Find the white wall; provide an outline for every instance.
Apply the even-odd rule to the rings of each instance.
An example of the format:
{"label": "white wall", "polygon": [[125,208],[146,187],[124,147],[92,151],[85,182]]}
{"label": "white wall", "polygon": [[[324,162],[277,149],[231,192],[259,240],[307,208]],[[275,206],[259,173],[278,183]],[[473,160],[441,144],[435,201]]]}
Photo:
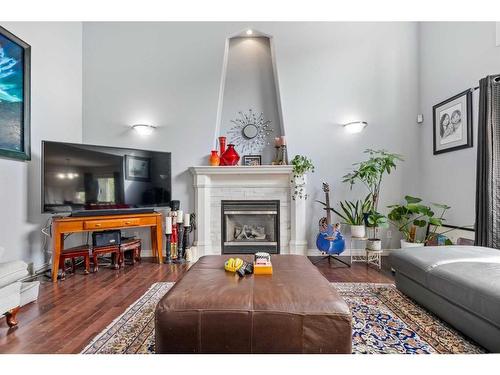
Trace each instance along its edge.
{"label": "white wall", "polygon": [[[312,157],[316,166],[316,172],[309,177],[309,197],[307,222],[311,223],[309,230],[309,248],[315,248],[314,241],[318,219],[323,213],[315,199],[325,200],[321,188],[321,181],[329,182],[333,195],[333,203],[345,199],[361,199],[367,192],[359,185],[351,192],[348,186],[341,182],[341,177],[351,170],[351,164],[364,159],[363,151],[367,148],[382,148],[404,155],[406,161],[384,181],[378,209],[383,212],[387,205],[398,201],[406,194],[415,194],[418,190],[418,179],[416,175],[418,168],[416,134],[415,118],[417,98],[417,23],[298,23],[286,29],[275,23],[266,31],[275,36],[276,55],[282,100],[284,125],[289,144],[290,154],[304,154]],[[340,125],[355,120],[367,121],[370,125],[360,134],[354,135],[346,134]],[[392,241],[385,241],[384,247],[395,246],[397,238]]]}
{"label": "white wall", "polygon": [[477,86],[480,79],[487,75],[500,73],[500,48],[495,45],[495,22],[425,22],[420,24],[420,89],[419,102],[420,112],[424,114],[425,121],[420,130],[421,196],[431,202],[446,203],[452,207],[447,216],[449,224],[462,226],[474,224],[475,202],[475,186],[477,131],[478,91],[473,94],[474,147],[437,155],[433,155],[432,114],[432,106],[469,88]]}
{"label": "white wall", "polygon": [[[366,193],[360,189],[352,194],[341,181],[341,176],[349,171],[350,165],[363,157],[362,152],[366,147],[383,148],[406,155],[406,162],[385,181],[381,199],[381,207],[398,200],[405,194],[415,194],[418,190],[417,136],[419,131],[416,126],[418,74],[417,64],[418,30],[416,23],[83,23],[83,142],[172,151],[174,197],[181,200],[184,209],[194,209],[192,180],[187,170],[190,166],[204,164],[213,145],[225,42],[227,37],[249,27],[273,36],[282,102],[285,132],[288,138],[290,156],[299,153],[312,156],[318,169],[310,178],[309,227],[310,247],[314,247],[314,239],[321,210],[314,200],[322,198],[320,181],[329,181],[333,187],[333,200],[359,198]],[[356,119],[368,121],[370,126],[359,136],[346,135],[338,124]],[[150,122],[160,127],[151,138],[140,138],[127,127],[135,122]]]}
{"label": "white wall", "polygon": [[271,121],[270,126],[273,130],[266,138],[267,142],[261,152],[252,152],[237,145],[236,149],[241,156],[248,154],[261,154],[263,164],[270,164],[275,158],[274,137],[281,136],[281,126],[277,98],[276,87],[273,70],[271,48],[269,38],[262,37],[252,38],[230,38],[228,49],[227,66],[225,74],[225,85],[223,97],[221,116],[220,133],[227,135],[229,143],[233,138],[233,134],[227,133],[236,125],[230,121],[241,118],[240,111],[245,115],[249,114],[250,108],[257,117],[262,113],[265,121]]}
{"label": "white wall", "polygon": [[0,206],[2,210],[0,217],[0,246],[5,248],[4,260],[22,259],[28,262],[33,262],[35,270],[47,262],[47,255],[42,249],[43,238],[40,229],[49,216],[40,214],[40,158],[41,140],[49,140],[81,142],[82,136],[82,113],[81,109],[82,99],[82,23],[33,23],[3,22],[1,25],[31,45],[31,143],[32,161],[24,162],[0,158]]}

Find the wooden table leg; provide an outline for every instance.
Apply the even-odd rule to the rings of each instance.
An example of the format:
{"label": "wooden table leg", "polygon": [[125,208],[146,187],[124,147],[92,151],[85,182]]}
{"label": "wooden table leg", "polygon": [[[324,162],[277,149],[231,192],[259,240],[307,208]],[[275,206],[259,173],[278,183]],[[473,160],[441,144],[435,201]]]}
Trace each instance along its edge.
{"label": "wooden table leg", "polygon": [[86,275],[90,273],[90,255],[87,254],[87,256],[85,256],[85,269],[84,274]]}
{"label": "wooden table leg", "polygon": [[157,245],[158,263],[163,264],[163,233],[162,220],[160,216],[158,219],[157,217],[157,226],[156,233],[157,239],[156,243]]}
{"label": "wooden table leg", "polygon": [[153,256],[157,257],[157,259],[158,263],[162,264],[163,262],[162,247],[162,221],[161,216],[157,218],[156,222],[156,226],[152,226],[151,229],[151,239]]}
{"label": "wooden table leg", "polygon": [[99,268],[98,263],[98,257],[97,253],[93,251],[93,272],[98,272]]}
{"label": "wooden table leg", "polygon": [[54,227],[54,239],[52,259],[52,280],[53,282],[57,282],[59,267],[60,255],[64,246],[64,234],[57,231],[57,225],[55,229]]}

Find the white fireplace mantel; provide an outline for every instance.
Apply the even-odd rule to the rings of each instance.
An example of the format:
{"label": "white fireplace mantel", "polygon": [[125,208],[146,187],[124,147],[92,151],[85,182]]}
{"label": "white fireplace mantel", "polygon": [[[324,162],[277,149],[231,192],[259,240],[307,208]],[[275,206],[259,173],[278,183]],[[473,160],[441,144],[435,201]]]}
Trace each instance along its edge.
{"label": "white fireplace mantel", "polygon": [[280,200],[280,254],[298,254],[305,255],[307,249],[305,220],[306,214],[305,199],[292,200],[293,178],[293,167],[288,166],[222,166],[218,167],[204,166],[197,166],[189,168],[193,178],[193,184],[195,191],[195,207],[197,226],[194,258],[211,254],[221,254],[221,200]]}

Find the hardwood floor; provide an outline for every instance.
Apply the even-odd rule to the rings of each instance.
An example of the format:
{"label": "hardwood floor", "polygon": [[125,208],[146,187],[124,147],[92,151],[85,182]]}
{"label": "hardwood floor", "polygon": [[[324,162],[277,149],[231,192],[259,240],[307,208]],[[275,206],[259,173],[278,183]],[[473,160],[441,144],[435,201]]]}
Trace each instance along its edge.
{"label": "hardwood floor", "polygon": [[[38,301],[22,308],[18,314],[19,326],[9,330],[4,318],[0,319],[0,353],[79,353],[90,340],[100,332],[137,299],[156,281],[176,281],[190,267],[186,265],[162,265],[153,263],[151,259],[145,259],[140,263],[117,271],[106,268],[100,268],[98,273],[94,273],[84,276],[80,270],[74,275],[69,275],[63,282],[53,283],[47,278],[40,279],[41,283]],[[333,282],[358,282],[393,283],[393,278],[387,265],[380,271],[358,263],[349,268],[338,262],[334,261],[330,264],[325,260],[316,265],[327,279]],[[320,259],[311,257],[312,262]]]}

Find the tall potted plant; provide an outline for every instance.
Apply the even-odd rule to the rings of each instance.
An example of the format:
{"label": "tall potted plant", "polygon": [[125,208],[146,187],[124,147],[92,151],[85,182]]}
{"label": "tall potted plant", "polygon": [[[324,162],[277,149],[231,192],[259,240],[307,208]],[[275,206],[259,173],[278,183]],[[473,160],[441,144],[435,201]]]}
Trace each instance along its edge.
{"label": "tall potted plant", "polygon": [[369,192],[370,200],[370,207],[369,212],[365,214],[365,222],[368,227],[373,229],[373,237],[367,240],[367,248],[379,249],[381,246],[381,241],[378,237],[378,228],[388,227],[387,218],[378,211],[378,206],[383,177],[389,174],[396,169],[397,162],[404,160],[402,156],[394,153],[390,153],[385,150],[379,150],[367,149],[363,152],[369,156],[368,160],[354,164],[354,170],[342,177],[344,182],[350,184],[351,189],[356,182],[362,182]]}
{"label": "tall potted plant", "polygon": [[371,197],[371,204],[370,211],[377,211],[381,187],[384,175],[389,174],[396,168],[396,162],[404,160],[401,155],[388,152],[384,150],[378,150],[368,149],[363,152],[368,155],[370,159],[354,164],[355,169],[343,177],[343,182],[350,184],[351,189],[356,182],[360,182],[364,184],[368,190]]}
{"label": "tall potted plant", "polygon": [[[391,210],[388,215],[390,223],[396,227],[403,236],[401,240],[401,248],[414,247],[421,247],[427,242],[433,239],[436,235],[437,228],[443,225],[445,213],[451,207],[446,205],[433,203],[431,204],[434,208],[439,210],[438,216],[430,206],[422,204],[422,199],[406,195],[405,198],[405,203],[388,206]],[[421,242],[417,237],[417,229],[426,227],[428,225],[434,229],[428,231]]]}

